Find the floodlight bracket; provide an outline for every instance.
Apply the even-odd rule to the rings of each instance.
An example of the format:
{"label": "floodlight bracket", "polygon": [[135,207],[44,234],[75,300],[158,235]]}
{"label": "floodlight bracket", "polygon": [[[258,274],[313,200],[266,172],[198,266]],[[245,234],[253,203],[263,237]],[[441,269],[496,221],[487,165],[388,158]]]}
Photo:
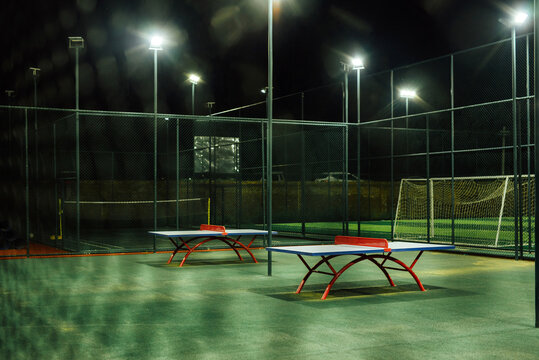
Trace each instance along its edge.
{"label": "floodlight bracket", "polygon": [[84,48],[84,39],[81,37],[68,37],[69,43],[69,48]]}
{"label": "floodlight bracket", "polygon": [[343,61],[340,62],[343,67],[344,72],[349,72],[351,68],[351,65],[345,62],[341,62]]}
{"label": "floodlight bracket", "polygon": [[41,69],[36,67],[31,67],[29,68],[32,72],[33,76],[37,76],[39,73],[40,70],[41,72]]}

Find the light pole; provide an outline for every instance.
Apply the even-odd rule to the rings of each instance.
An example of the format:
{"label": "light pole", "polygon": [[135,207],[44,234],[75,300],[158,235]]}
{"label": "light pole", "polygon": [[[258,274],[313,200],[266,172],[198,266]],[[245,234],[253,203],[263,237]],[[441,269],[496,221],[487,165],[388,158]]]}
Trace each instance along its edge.
{"label": "light pole", "polygon": [[75,117],[75,132],[76,146],[75,153],[76,191],[76,238],[77,250],[80,250],[80,130],[79,107],[79,49],[84,48],[84,39],[81,37],[68,37],[69,43],[69,48],[75,49],[75,110],[76,108]]}
{"label": "light pole", "polygon": [[360,197],[361,193],[360,174],[361,176],[360,161],[361,149],[360,145],[361,143],[360,120],[361,119],[360,112],[360,71],[365,68],[362,58],[357,57],[352,60],[352,69],[356,70],[357,76],[357,125],[358,123],[357,132],[357,233],[359,237],[361,233],[360,224],[360,217],[361,213],[360,209],[361,201]]}
{"label": "light pole", "polygon": [[12,100],[16,91],[9,89],[9,90],[5,90],[5,93],[8,98],[8,103],[9,107],[8,114],[8,158],[11,159],[11,155],[12,145],[11,143],[13,136],[12,132],[11,134],[12,128],[12,112],[11,108],[12,104]]}
{"label": "light pole", "polygon": [[343,164],[342,191],[344,199],[343,198],[344,209],[343,213],[344,217],[343,228],[345,235],[348,235],[349,229],[348,202],[348,145],[349,147],[348,138],[349,130],[348,126],[349,120],[349,107],[348,78],[350,67],[350,65],[346,63],[342,63],[343,67],[344,79],[344,116],[343,123],[344,121],[343,144],[344,160]]}
{"label": "light pole", "polygon": [[525,23],[529,15],[520,11],[513,12],[512,18],[508,20],[500,20],[501,23],[511,28],[511,56],[512,62],[511,66],[512,88],[512,111],[513,133],[513,170],[514,200],[514,234],[515,258],[517,261],[519,257],[518,246],[519,213],[520,213],[519,203],[517,178],[518,158],[519,149],[518,138],[517,107],[516,63],[516,27]]}
{"label": "light pole", "polygon": [[[405,118],[406,144],[406,163],[407,173],[409,170],[409,165],[408,167],[409,161],[408,155],[409,147],[408,125],[409,119],[408,117],[409,113],[409,99],[412,99],[416,97],[416,91],[411,89],[403,89],[401,90],[400,91],[400,96],[405,99],[405,112],[406,120]],[[409,175],[408,173],[407,176]]]}
{"label": "light pole", "polygon": [[[518,142],[517,106],[516,63],[516,27],[523,24],[526,20],[528,16],[525,12],[516,12],[512,20],[511,35],[512,70],[512,108],[513,130],[513,173],[514,195],[514,204],[515,214],[514,218],[515,240],[515,259],[519,259],[518,244],[518,238],[519,220],[521,216],[520,201],[520,196],[517,196],[519,187],[517,183],[518,154],[520,153],[520,145]],[[520,243],[520,254],[522,257],[522,243]]]}
{"label": "light pole", "polygon": [[36,177],[37,175],[39,170],[38,163],[38,128],[37,111],[35,108],[37,108],[37,79],[39,75],[40,68],[35,67],[31,67],[29,68],[32,72],[33,80],[34,96],[34,122],[35,144],[35,162],[36,160],[35,169]]}
{"label": "light pole", "polygon": [[215,102],[208,102],[206,103],[209,113],[209,115],[212,116],[212,111],[213,107],[215,104]]}
{"label": "light pole", "polygon": [[196,74],[190,74],[188,78],[189,81],[192,85],[192,103],[191,101],[192,107],[192,115],[196,114],[195,113],[195,87],[198,83],[200,80],[200,76],[199,76]]}
{"label": "light pole", "polygon": [[[539,328],[539,264],[537,254],[537,247],[535,247],[535,261],[534,265],[535,269],[534,273],[535,277],[535,328]],[[539,148],[537,144],[534,148],[534,168],[539,169]],[[539,105],[537,97],[534,97],[534,119],[536,124],[539,117]],[[534,43],[535,60],[538,56],[539,52],[539,38],[537,35],[537,30],[535,30]],[[535,5],[534,20],[535,25],[539,22],[539,7]],[[534,201],[535,199],[535,214],[537,214],[537,209],[539,205],[539,192],[535,191]],[[539,82],[534,80],[534,94],[539,94]],[[534,131],[534,145],[539,143],[539,131]],[[534,61],[534,74],[539,74],[539,62]],[[539,228],[539,216],[535,216],[534,222],[535,224],[535,229]],[[539,235],[537,231],[535,231],[534,238],[534,244],[537,244]]]}
{"label": "light pole", "polygon": [[[267,107],[267,115],[268,119],[267,130],[267,180],[267,190],[268,202],[267,210],[268,212],[267,216],[268,230],[268,246],[272,246],[272,134],[273,130],[272,126],[273,116],[273,0],[268,0],[268,74]],[[271,251],[268,251],[268,276],[272,276],[272,260]]]}
{"label": "light pole", "polygon": [[[157,230],[157,165],[158,161],[157,156],[157,52],[162,50],[162,46],[163,40],[160,36],[154,36],[151,38],[149,50],[153,50],[154,54],[154,229]],[[156,247],[156,238],[154,235],[154,251]]]}

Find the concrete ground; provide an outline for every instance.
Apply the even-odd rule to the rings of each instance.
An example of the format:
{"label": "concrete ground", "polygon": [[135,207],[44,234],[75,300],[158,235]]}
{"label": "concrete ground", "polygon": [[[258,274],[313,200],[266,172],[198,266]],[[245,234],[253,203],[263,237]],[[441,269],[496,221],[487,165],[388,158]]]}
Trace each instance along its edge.
{"label": "concrete ground", "polygon": [[[241,263],[231,251],[208,252],[193,254],[184,268],[166,264],[169,254],[17,259],[0,261],[0,294],[1,298],[0,357],[6,359],[352,359],[537,359],[539,352],[539,329],[534,328],[534,262],[445,253],[426,252],[414,268],[428,291],[421,293],[408,273],[392,272],[397,287],[392,288],[376,266],[362,262],[344,272],[326,301],[319,300],[330,277],[319,274],[313,275],[300,295],[294,293],[306,270],[295,255],[273,253],[273,276],[267,276],[267,256],[265,250],[257,250],[258,265],[247,259]],[[397,256],[410,262],[415,255],[404,253]]]}

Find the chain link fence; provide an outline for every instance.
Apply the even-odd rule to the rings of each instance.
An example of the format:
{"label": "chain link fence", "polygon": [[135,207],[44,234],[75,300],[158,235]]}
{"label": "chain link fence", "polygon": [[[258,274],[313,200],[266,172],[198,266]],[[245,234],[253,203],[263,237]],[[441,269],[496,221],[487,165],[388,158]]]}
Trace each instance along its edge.
{"label": "chain link fence", "polygon": [[[16,242],[3,246],[22,249],[24,255],[51,253],[86,253],[171,250],[168,242],[147,234],[150,229],[193,229],[205,222],[233,227],[265,228],[267,224],[266,169],[267,141],[273,141],[272,228],[292,238],[328,239],[337,234],[371,236],[418,241],[450,242],[467,251],[518,257],[534,257],[534,121],[531,109],[530,82],[532,78],[529,35],[517,38],[516,99],[512,99],[510,42],[504,41],[382,73],[362,76],[361,121],[358,127],[353,76],[351,72],[349,125],[343,123],[345,107],[342,84],[296,94],[281,103],[279,113],[284,118],[273,121],[273,139],[267,139],[267,124],[262,107],[239,111],[237,117],[118,113],[1,106],[2,127],[1,190],[5,205],[0,218],[18,235]],[[403,100],[398,91],[404,88],[415,88],[419,97]]]}

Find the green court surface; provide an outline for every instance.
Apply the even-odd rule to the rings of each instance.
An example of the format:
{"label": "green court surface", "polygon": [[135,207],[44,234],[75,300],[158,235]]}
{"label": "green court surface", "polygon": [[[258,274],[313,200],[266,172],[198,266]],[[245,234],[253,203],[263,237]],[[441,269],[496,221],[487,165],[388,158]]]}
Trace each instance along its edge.
{"label": "green court surface", "polygon": [[[326,275],[314,274],[300,295],[294,293],[306,269],[295,255],[273,254],[273,276],[267,276],[267,256],[265,250],[256,250],[259,263],[238,261],[233,252],[211,252],[196,254],[184,268],[165,264],[170,254],[162,254],[29,259],[0,261],[2,302],[0,334],[2,358],[9,359],[407,359],[536,359],[539,352],[539,329],[534,328],[533,298],[533,262],[455,254],[450,252],[426,252],[414,268],[427,290],[421,293],[408,273],[391,273],[398,287],[392,288],[375,265],[362,263],[350,268],[339,280],[326,301],[319,299],[328,280]],[[401,259],[411,263],[415,253],[402,253]]]}

